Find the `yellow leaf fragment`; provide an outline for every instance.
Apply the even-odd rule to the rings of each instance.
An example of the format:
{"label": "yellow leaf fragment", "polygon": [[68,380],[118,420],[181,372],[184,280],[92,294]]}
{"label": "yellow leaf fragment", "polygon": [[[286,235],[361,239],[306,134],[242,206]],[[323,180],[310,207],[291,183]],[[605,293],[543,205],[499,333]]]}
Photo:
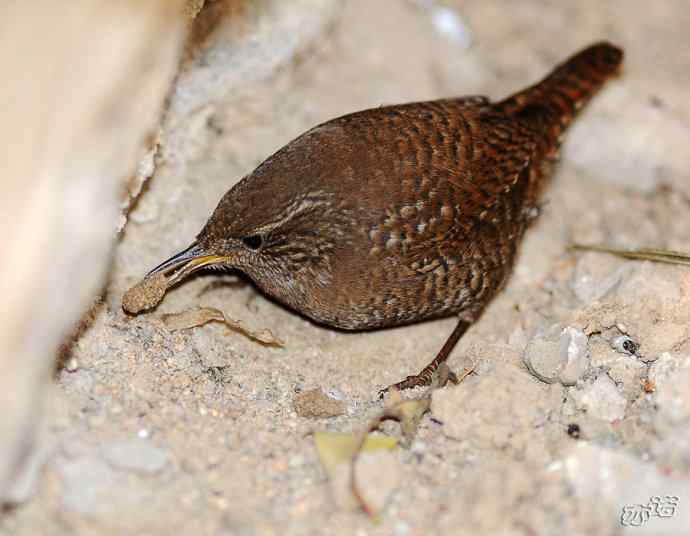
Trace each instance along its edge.
{"label": "yellow leaf fragment", "polygon": [[330,476],[339,464],[350,463],[356,455],[361,443],[361,452],[375,452],[381,450],[391,450],[397,447],[398,441],[392,437],[376,434],[368,434],[363,443],[362,443],[360,434],[354,434],[319,431],[314,433],[314,439],[317,452],[320,461],[326,471]]}

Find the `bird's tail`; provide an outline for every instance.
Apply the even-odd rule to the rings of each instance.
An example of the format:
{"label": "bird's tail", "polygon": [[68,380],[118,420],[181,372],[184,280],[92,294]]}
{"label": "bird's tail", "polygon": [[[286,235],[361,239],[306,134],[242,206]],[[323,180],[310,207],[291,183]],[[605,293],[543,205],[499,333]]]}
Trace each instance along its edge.
{"label": "bird's tail", "polygon": [[623,59],[623,50],[607,42],[600,42],[587,47],[558,66],[542,81],[495,104],[496,109],[509,115],[522,115],[549,116],[551,127],[556,129],[558,135],[570,124],[578,110],[595,94],[605,81],[617,73]]}

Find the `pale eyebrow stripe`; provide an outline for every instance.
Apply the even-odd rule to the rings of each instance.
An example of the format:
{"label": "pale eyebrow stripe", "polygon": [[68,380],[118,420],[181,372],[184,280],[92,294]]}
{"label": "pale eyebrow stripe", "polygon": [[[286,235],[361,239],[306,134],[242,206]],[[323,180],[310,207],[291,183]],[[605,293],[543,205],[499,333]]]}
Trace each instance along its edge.
{"label": "pale eyebrow stripe", "polygon": [[256,229],[256,233],[267,233],[279,227],[294,217],[308,210],[321,206],[327,205],[330,202],[325,198],[328,194],[321,191],[310,192],[310,194],[294,202],[285,209],[279,220],[275,220],[263,226]]}

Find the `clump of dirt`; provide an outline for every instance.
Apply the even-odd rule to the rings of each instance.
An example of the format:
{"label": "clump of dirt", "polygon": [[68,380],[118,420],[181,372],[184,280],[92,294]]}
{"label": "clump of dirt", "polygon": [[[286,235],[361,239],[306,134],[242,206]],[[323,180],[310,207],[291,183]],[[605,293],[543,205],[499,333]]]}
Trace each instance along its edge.
{"label": "clump of dirt", "polygon": [[144,279],[132,287],[123,295],[122,302],[122,306],[125,311],[131,314],[137,314],[143,311],[153,308],[161,302],[167,289],[167,279],[164,274],[160,273]]}

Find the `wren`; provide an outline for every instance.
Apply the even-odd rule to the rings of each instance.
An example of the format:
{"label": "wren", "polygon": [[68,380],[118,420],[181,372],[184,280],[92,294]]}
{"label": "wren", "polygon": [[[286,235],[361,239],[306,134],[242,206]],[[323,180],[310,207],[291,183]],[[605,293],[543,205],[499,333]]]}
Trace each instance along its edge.
{"label": "wren", "polygon": [[342,116],[312,128],[276,152],[226,193],[192,245],[158,266],[146,275],[168,288],[198,269],[209,266],[237,269],[249,276],[263,292],[320,324],[348,330],[367,330],[455,315],[459,321],[443,347],[427,367],[395,385],[399,390],[429,383],[435,370],[444,362],[459,339],[508,280],[523,234],[538,212],[539,197],[556,160],[562,135],[582,105],[619,69],[624,52],[609,43],[597,43],[571,57],[540,82],[499,102],[474,96],[379,107]]}

